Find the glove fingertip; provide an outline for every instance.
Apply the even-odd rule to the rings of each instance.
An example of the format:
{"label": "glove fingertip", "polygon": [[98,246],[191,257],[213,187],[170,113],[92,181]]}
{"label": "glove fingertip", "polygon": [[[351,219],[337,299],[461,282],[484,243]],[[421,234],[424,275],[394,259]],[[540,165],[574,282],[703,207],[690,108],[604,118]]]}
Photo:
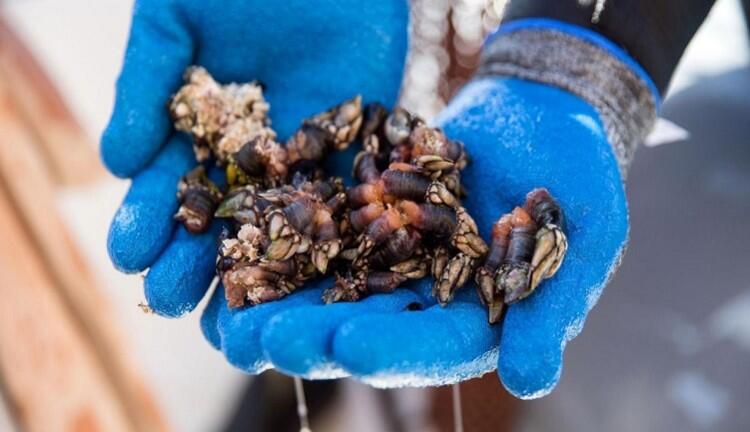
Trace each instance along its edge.
{"label": "glove fingertip", "polygon": [[[332,349],[337,362],[343,366],[346,370],[356,375],[369,375],[379,370],[382,361],[373,357],[371,352],[372,344],[382,345],[387,341],[373,338],[373,332],[369,322],[383,322],[393,317],[386,314],[369,314],[365,316],[354,318],[340,326],[334,335]],[[378,352],[384,351],[378,348]]]}
{"label": "glove fingertip", "polygon": [[[262,331],[261,342],[265,354],[269,361],[278,369],[294,375],[306,375],[325,364],[330,363],[327,340],[330,335],[330,328],[333,323],[332,317],[326,311],[319,307],[303,307],[283,312],[271,318]],[[304,330],[315,327],[314,332]]]}
{"label": "glove fingertip", "polygon": [[309,304],[280,311],[270,318],[262,330],[260,339],[264,354],[274,367],[287,373],[295,375],[308,375],[318,366],[329,361],[328,345],[327,341],[337,318],[330,308],[324,308],[320,296],[324,288],[332,285],[332,278],[328,278],[312,283],[312,287],[305,290],[317,292],[309,300]]}
{"label": "glove fingertip", "polygon": [[509,393],[520,399],[536,399],[547,395],[555,388],[561,376],[562,368],[562,348],[551,346],[546,349],[533,349],[523,353],[508,352],[508,348],[501,345],[497,373],[503,385]]}
{"label": "glove fingertip", "polygon": [[110,225],[107,240],[107,248],[108,254],[113,265],[118,271],[129,274],[133,273],[137,273],[147,268],[151,262],[155,259],[155,254],[145,250],[135,250],[131,248],[129,239],[132,235],[132,221],[137,218],[137,209],[130,207],[124,203],[116,212]]}
{"label": "glove fingertip", "polygon": [[320,292],[316,290],[300,290],[279,301],[264,303],[259,305],[233,309],[226,307],[221,307],[218,316],[218,328],[221,339],[222,351],[230,364],[250,374],[257,374],[271,367],[264,353],[261,342],[261,336],[263,329],[272,317],[286,310],[314,303],[320,301]]}
{"label": "glove fingertip", "polygon": [[[389,312],[395,314],[405,309],[409,304],[422,303],[419,296],[408,290],[401,290],[388,295],[373,295],[357,303],[337,303],[329,305],[318,304],[296,308],[279,313],[270,320],[263,330],[261,339],[266,355],[276,368],[297,375],[324,377],[331,374],[340,375],[339,371],[335,370],[332,352],[332,341],[337,330],[343,323],[352,318],[366,313]],[[326,287],[331,285],[330,279],[326,279],[318,286]]]}
{"label": "glove fingertip", "polygon": [[151,309],[161,315],[168,317],[179,317],[193,310],[204,296],[209,285],[214,276],[215,253],[217,246],[217,238],[221,228],[220,223],[214,223],[210,230],[198,235],[188,233],[181,225],[176,232],[174,238],[150,269],[145,279],[144,286],[146,298]]}
{"label": "glove fingertip", "polygon": [[257,335],[262,313],[258,313],[258,309],[249,308],[241,309],[232,309],[224,302],[218,313],[217,320],[217,328],[220,338],[220,344],[222,352],[229,363],[233,366],[247,373],[256,374],[266,370],[269,366],[262,355]]}
{"label": "glove fingertip", "polygon": [[134,273],[142,271],[149,267],[158,257],[171,236],[174,224],[172,216],[176,210],[176,202],[171,204],[153,200],[150,196],[143,196],[142,189],[150,189],[149,183],[158,189],[155,176],[145,171],[134,180],[133,185],[115,214],[109,228],[107,243],[108,252],[114,267],[125,273]]}
{"label": "glove fingertip", "polygon": [[176,195],[177,183],[179,179],[191,166],[194,161],[191,151],[184,138],[179,136],[170,140],[150,166],[135,176],[128,192],[116,213],[110,226],[107,243],[110,258],[116,268],[126,273],[140,272],[152,265],[158,258],[173,235],[174,222],[173,216],[178,206]]}
{"label": "glove fingertip", "polygon": [[[618,259],[610,258],[593,260],[584,258],[572,252],[557,274],[526,299],[510,306],[504,319],[498,366],[498,372],[504,385],[509,392],[519,398],[532,399],[543,397],[552,391],[561,377],[564,351],[568,342],[581,333],[588,314],[598,299]],[[581,243],[571,235],[571,244],[580,247]]]}
{"label": "glove fingertip", "polygon": [[424,311],[406,312],[395,314],[370,314],[352,319],[339,328],[333,340],[333,349],[336,360],[348,371],[356,375],[382,378],[380,386],[407,385],[432,385],[458,381],[483,374],[495,367],[496,361],[498,333],[497,329],[486,325],[486,313],[480,305],[467,303],[451,303],[446,307],[434,306]]}
{"label": "glove fingertip", "polygon": [[578,334],[583,324],[583,317],[568,324],[564,317],[557,317],[556,310],[542,307],[550,303],[547,297],[553,294],[552,290],[544,290],[531,297],[510,307],[503,323],[503,331],[500,343],[500,355],[498,361],[498,373],[503,384],[510,393],[521,399],[533,399],[545,396],[553,390],[561,376],[563,351],[567,342]]}

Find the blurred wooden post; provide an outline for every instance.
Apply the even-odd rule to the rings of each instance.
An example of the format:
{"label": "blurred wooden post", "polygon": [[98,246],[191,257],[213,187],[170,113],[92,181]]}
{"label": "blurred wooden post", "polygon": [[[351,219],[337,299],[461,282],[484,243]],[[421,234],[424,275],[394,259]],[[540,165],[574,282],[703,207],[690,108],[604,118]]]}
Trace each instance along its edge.
{"label": "blurred wooden post", "polygon": [[74,185],[89,182],[102,176],[103,170],[89,140],[69,111],[60,94],[31,54],[7,22],[0,14],[0,69],[7,84],[6,88],[15,103],[19,113],[35,135],[42,151],[42,157],[54,181],[64,185]]}
{"label": "blurred wooden post", "polygon": [[[0,302],[0,386],[21,427],[30,430],[108,431],[112,430],[163,431],[168,429],[127,350],[110,305],[98,288],[92,275],[74,244],[56,208],[56,185],[89,181],[102,170],[92,147],[83,139],[84,135],[62,104],[49,98],[59,98],[47,80],[38,76],[28,80],[29,64],[21,65],[5,61],[7,52],[25,52],[22,47],[8,48],[7,29],[0,18],[0,188],[0,294],[4,300]],[[45,125],[54,125],[45,132]]]}
{"label": "blurred wooden post", "polygon": [[0,188],[0,231],[4,244],[0,249],[0,324],[0,374],[2,378],[4,398],[9,404],[9,409],[16,422],[23,430],[36,431],[124,431],[135,430],[113,386],[106,378],[106,370],[102,366],[90,342],[80,330],[71,313],[60,300],[55,282],[47,272],[46,266],[34,249],[8,195]]}

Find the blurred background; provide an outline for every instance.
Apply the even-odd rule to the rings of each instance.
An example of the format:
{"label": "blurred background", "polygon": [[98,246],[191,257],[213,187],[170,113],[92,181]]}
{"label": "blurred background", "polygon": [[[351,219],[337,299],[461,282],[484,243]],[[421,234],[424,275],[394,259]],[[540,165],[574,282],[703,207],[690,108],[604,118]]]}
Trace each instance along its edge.
{"label": "blurred background", "polygon": [[[16,276],[0,267],[0,364],[0,432],[20,429],[59,430],[62,425],[28,420],[41,411],[56,414],[72,411],[66,430],[97,430],[87,412],[75,412],[78,401],[94,401],[101,412],[113,411],[112,401],[125,401],[129,427],[186,431],[259,430],[297,430],[291,380],[269,372],[253,379],[238,372],[204,341],[198,325],[199,311],[176,321],[145,314],[137,306],[143,299],[140,277],[114,271],[105,251],[108,223],[129,185],[106,174],[96,158],[97,140],[110,115],[114,86],[128,32],[132,2],[119,0],[7,0],[0,2],[0,230],[5,244],[0,245],[0,262],[19,271]],[[750,53],[743,11],[738,0],[719,0],[685,55],[667,95],[658,127],[637,155],[627,183],[631,209],[631,243],[622,266],[587,322],[586,330],[568,347],[562,379],[553,395],[538,401],[518,402],[504,393],[494,374],[462,384],[466,430],[561,431],[733,431],[750,429],[750,412],[744,408],[750,398],[750,234],[746,224],[750,217]],[[473,71],[484,35],[498,24],[505,1],[465,0],[414,0],[411,49],[400,103],[426,117],[434,116]],[[306,383],[314,431],[451,431],[450,389],[374,390],[350,380]],[[65,397],[49,392],[62,388],[72,389]]]}

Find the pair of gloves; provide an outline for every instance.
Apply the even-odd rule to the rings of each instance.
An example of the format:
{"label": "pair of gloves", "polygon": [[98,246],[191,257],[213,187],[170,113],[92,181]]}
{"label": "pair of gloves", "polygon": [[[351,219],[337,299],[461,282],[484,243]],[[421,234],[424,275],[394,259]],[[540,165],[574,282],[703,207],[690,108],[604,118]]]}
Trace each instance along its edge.
{"label": "pair of gloves", "polygon": [[[619,260],[628,236],[628,214],[620,168],[598,110],[579,96],[551,85],[507,76],[488,76],[470,81],[436,120],[450,138],[464,142],[474,163],[463,173],[469,195],[465,202],[486,240],[494,220],[522,202],[527,191],[546,186],[565,209],[570,250],[559,272],[527,299],[509,307],[502,325],[488,326],[486,308],[481,305],[473,286],[465,286],[450,305],[441,308],[430,294],[430,279],[389,294],[373,295],[360,302],[323,305],[319,296],[330,280],[310,285],[279,301],[241,309],[228,309],[220,285],[204,310],[201,323],[205,337],[234,365],[251,374],[270,368],[312,379],[352,376],[377,386],[432,385],[458,382],[496,369],[505,387],[517,397],[532,398],[548,394],[560,379],[564,347],[579,331]],[[111,225],[107,246],[117,269],[133,273],[149,269],[144,282],[147,304],[160,315],[178,317],[195,309],[213,279],[219,223],[202,235],[191,235],[174,222],[177,182],[195,163],[189,137],[173,130],[165,104],[182,83],[182,73],[191,63],[205,66],[220,82],[259,80],[265,83],[273,126],[285,140],[305,117],[359,93],[366,102],[379,101],[390,107],[397,101],[407,50],[408,5],[402,0],[367,2],[352,0],[266,2],[231,0],[137,0],[112,119],[102,138],[102,157],[109,170],[118,177],[131,178],[133,183]],[[549,30],[584,39],[621,59],[626,55],[595,34],[551,21],[518,22],[503,32]],[[342,162],[340,172],[348,175],[350,165]],[[406,309],[417,302],[422,310]]]}

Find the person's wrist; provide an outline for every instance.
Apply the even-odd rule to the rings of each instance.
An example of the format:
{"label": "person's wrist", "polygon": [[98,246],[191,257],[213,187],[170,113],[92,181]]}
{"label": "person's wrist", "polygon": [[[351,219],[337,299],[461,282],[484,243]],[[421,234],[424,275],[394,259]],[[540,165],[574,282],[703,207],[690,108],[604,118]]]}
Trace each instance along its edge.
{"label": "person's wrist", "polygon": [[581,98],[595,108],[602,122],[624,179],[636,148],[650,131],[655,121],[660,101],[658,92],[650,77],[624,50],[602,36],[591,30],[554,20],[537,18],[513,21],[502,25],[487,38],[476,77],[513,77],[538,82],[565,90]]}

